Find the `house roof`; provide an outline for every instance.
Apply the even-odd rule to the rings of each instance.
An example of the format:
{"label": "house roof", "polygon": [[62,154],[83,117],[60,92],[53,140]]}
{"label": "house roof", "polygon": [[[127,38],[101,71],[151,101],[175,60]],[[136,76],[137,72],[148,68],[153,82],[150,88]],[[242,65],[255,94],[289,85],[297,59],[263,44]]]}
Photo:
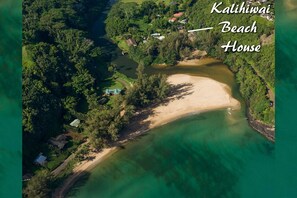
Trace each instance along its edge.
{"label": "house roof", "polygon": [[121,90],[122,89],[106,89],[105,92],[107,94],[120,94]]}
{"label": "house roof", "polygon": [[29,173],[28,173],[24,175],[23,174],[22,179],[24,181],[29,181],[32,177],[33,175]]}
{"label": "house roof", "polygon": [[151,36],[160,36],[162,34],[158,33],[155,33],[151,34]]}
{"label": "house roof", "polygon": [[177,20],[177,18],[171,18],[168,20],[173,22]]}
{"label": "house roof", "polygon": [[184,20],[180,20],[179,23],[184,24],[188,23],[187,22],[187,19],[182,19]]}
{"label": "house roof", "polygon": [[179,17],[180,17],[185,13],[181,12],[177,12],[179,13],[175,13],[173,16],[178,18]]}
{"label": "house roof", "polygon": [[165,38],[165,36],[161,36],[156,38],[159,40],[164,40]]}
{"label": "house roof", "polygon": [[80,120],[78,119],[73,120],[70,124],[70,126],[77,127],[79,126],[80,122]]}
{"label": "house roof", "polygon": [[43,154],[39,154],[39,156],[33,161],[36,163],[41,164],[39,165],[44,165],[46,161],[47,157],[42,155]]}
{"label": "house roof", "polygon": [[54,139],[58,141],[62,141],[67,139],[66,135],[64,134],[60,134],[62,135],[59,135],[55,138]]}
{"label": "house roof", "polygon": [[49,141],[51,144],[59,148],[59,149],[63,149],[64,147],[67,143],[66,139],[67,139],[66,135],[62,134],[60,135],[55,138],[51,138]]}
{"label": "house roof", "polygon": [[135,40],[130,38],[131,39],[127,39],[126,42],[129,46],[133,46],[131,45],[135,46],[137,45],[137,44]]}
{"label": "house roof", "polygon": [[50,143],[55,146],[59,148],[59,149],[63,149],[64,147],[67,143],[67,141],[59,141],[52,139],[48,141],[50,142]]}

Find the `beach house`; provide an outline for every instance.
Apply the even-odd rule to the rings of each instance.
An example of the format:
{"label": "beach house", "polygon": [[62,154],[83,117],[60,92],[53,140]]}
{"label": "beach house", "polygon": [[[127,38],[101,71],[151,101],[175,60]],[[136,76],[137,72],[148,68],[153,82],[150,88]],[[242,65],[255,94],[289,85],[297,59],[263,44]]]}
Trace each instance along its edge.
{"label": "beach house", "polygon": [[134,39],[130,38],[131,39],[127,39],[126,42],[128,46],[132,46],[136,47],[137,45],[136,41]]}
{"label": "beach house", "polygon": [[54,138],[51,138],[49,141],[51,145],[52,143],[52,145],[57,147],[59,150],[63,149],[65,145],[66,145],[68,141],[65,139],[67,139],[66,135],[62,134]]}
{"label": "beach house", "polygon": [[177,18],[173,17],[174,18],[170,18],[168,21],[171,23],[175,23],[173,22],[177,21]]}
{"label": "beach house", "polygon": [[47,161],[46,162],[47,157],[43,155],[42,154],[41,152],[36,158],[34,161],[35,164],[43,166],[45,165]]}
{"label": "beach house", "polygon": [[76,127],[77,129],[78,125],[79,127],[80,121],[79,119],[77,119],[73,120],[70,124],[70,126]]}
{"label": "beach house", "polygon": [[182,19],[184,20],[180,20],[179,23],[183,24],[187,24],[187,19]]}
{"label": "beach house", "polygon": [[120,94],[122,90],[120,89],[106,89],[105,92],[106,95],[116,95]]}
{"label": "beach house", "polygon": [[153,37],[158,37],[162,34],[158,33],[154,33],[150,35]]}
{"label": "beach house", "polygon": [[176,18],[180,18],[179,17],[183,16],[184,13],[182,12],[177,12],[179,13],[175,13],[173,16]]}

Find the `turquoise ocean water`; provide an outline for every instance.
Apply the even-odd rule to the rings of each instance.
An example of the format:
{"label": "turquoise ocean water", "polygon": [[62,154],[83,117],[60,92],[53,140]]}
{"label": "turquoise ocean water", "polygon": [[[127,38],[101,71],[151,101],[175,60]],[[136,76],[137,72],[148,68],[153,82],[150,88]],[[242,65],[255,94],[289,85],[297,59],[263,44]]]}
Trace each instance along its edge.
{"label": "turquoise ocean water", "polygon": [[126,144],[124,148],[115,153],[99,165],[75,186],[69,194],[69,197],[84,198],[109,197],[114,198],[119,197],[123,198],[140,197],[146,198],[153,197],[199,197],[203,198],[232,197],[273,197],[273,187],[274,145],[265,139],[249,127],[245,118],[241,112],[235,112],[229,116],[226,110],[222,110],[190,116],[152,130],[147,134],[132,142]]}
{"label": "turquoise ocean water", "polygon": [[13,198],[21,197],[22,180],[21,179],[21,160],[22,156],[21,149],[21,89],[21,40],[21,1],[1,0],[0,3],[0,198]]}

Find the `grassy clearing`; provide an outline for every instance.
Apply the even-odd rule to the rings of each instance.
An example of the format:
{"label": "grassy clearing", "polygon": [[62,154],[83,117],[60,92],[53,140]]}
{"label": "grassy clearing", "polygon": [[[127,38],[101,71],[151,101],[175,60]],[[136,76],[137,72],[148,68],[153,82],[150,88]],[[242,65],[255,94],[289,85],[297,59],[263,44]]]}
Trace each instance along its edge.
{"label": "grassy clearing", "polygon": [[123,80],[121,81],[125,81],[126,84],[130,84],[134,83],[135,80],[126,76],[126,75],[119,72],[115,72],[114,76],[118,79]]}
{"label": "grassy clearing", "polygon": [[104,81],[103,81],[100,83],[102,87],[102,92],[104,92],[106,88],[107,89],[122,89],[125,87],[122,84],[115,79],[111,77],[112,78],[109,78]]}
{"label": "grassy clearing", "polygon": [[134,81],[134,80],[129,78],[125,75],[119,72],[115,72],[113,76],[106,79],[100,83],[102,88],[102,92],[104,92],[105,89],[123,89],[129,87]]}
{"label": "grassy clearing", "polygon": [[[133,84],[134,80],[121,73],[116,71],[113,75],[112,77],[106,79],[100,83],[102,87],[102,94],[104,93],[105,89],[122,89],[122,90],[129,87]],[[115,99],[116,101],[116,96],[110,96],[109,98],[109,102],[108,100],[107,105],[113,106]]]}
{"label": "grassy clearing", "polygon": [[260,16],[256,15],[251,17],[251,21],[256,21],[257,23],[269,28],[274,27],[274,21],[269,21],[266,19]]}
{"label": "grassy clearing", "polygon": [[124,38],[123,40],[123,38],[119,36],[114,39],[114,40],[117,44],[120,49],[125,52],[128,52],[129,51],[129,47],[126,42]]}
{"label": "grassy clearing", "polygon": [[23,46],[22,49],[22,65],[25,67],[33,67],[35,64],[30,56],[31,55],[27,52],[26,47],[27,46]]}
{"label": "grassy clearing", "polygon": [[133,24],[137,25],[139,30],[143,32],[146,32],[148,29],[149,24],[148,26],[148,24],[143,21],[145,20],[141,20],[137,19],[138,20],[130,20],[133,21]]}

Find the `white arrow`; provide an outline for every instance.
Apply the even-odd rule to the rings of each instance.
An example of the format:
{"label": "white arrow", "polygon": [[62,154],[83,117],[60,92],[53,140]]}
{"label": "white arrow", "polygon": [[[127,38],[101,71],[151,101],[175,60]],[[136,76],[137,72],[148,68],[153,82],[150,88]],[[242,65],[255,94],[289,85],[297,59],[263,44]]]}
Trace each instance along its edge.
{"label": "white arrow", "polygon": [[189,34],[191,32],[195,32],[207,30],[213,29],[213,27],[207,27],[209,28],[204,28],[191,30],[188,30]]}

